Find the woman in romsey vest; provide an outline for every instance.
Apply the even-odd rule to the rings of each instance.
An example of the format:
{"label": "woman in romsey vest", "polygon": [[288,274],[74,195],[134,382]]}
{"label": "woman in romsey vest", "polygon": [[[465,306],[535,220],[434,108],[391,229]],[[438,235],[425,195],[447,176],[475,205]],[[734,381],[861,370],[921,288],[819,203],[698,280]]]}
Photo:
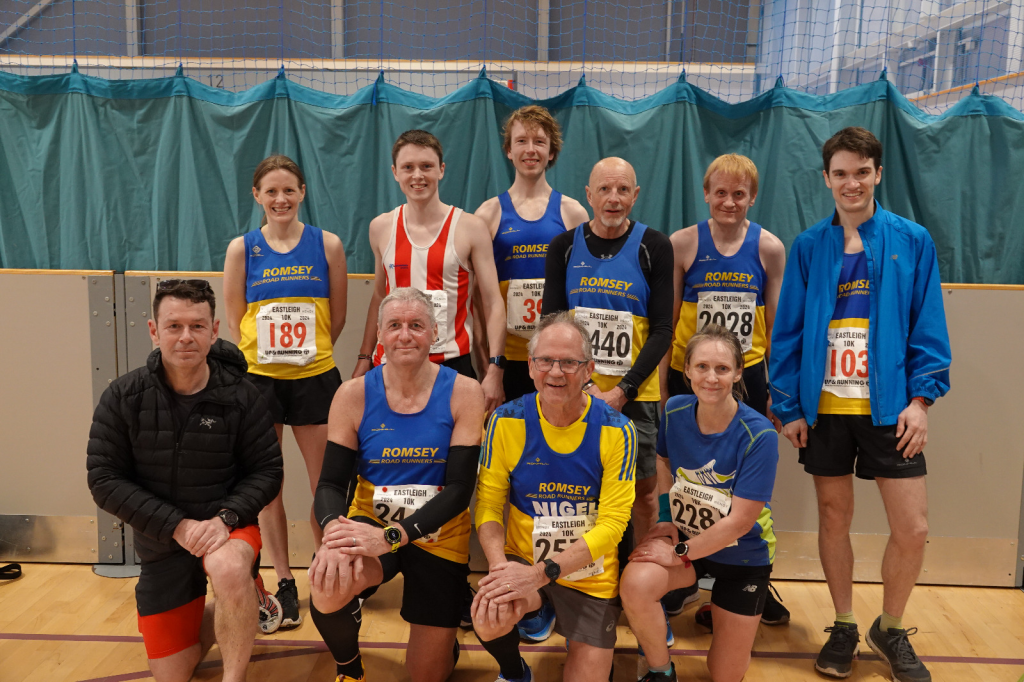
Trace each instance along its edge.
{"label": "woman in romsey vest", "polygon": [[[311,490],[316,491],[327,439],[327,419],[332,398],[342,381],[333,357],[333,345],[344,327],[347,298],[347,270],[343,244],[336,235],[299,221],[298,212],[306,191],[304,176],[296,163],[284,155],[272,155],[258,165],[253,176],[253,196],[265,213],[261,227],[233,240],[228,247],[224,269],[224,296],[229,326],[248,362],[248,379],[260,389],[269,404],[280,441],[285,424],[290,425],[305,462]],[[265,548],[279,579],[277,595],[283,610],[282,628],[300,624],[297,589],[289,567],[287,524],[281,493],[260,513],[259,520]],[[311,524],[315,546],[319,547],[322,533],[311,512]]]}
{"label": "woman in romsey vest", "polygon": [[743,350],[739,340],[728,328],[712,323],[693,335],[687,345],[683,371],[695,395],[678,395],[669,399],[658,436],[660,507],[659,522],[631,554],[621,582],[622,605],[650,667],[643,681],[671,682],[676,679],[666,643],[667,630],[660,600],[667,591],[692,586],[698,574],[715,577],[710,606],[715,632],[707,661],[713,682],[740,682],[749,666],[750,653],[768,594],[775,547],[771,501],[778,459],[778,435],[768,419],[743,403]]}

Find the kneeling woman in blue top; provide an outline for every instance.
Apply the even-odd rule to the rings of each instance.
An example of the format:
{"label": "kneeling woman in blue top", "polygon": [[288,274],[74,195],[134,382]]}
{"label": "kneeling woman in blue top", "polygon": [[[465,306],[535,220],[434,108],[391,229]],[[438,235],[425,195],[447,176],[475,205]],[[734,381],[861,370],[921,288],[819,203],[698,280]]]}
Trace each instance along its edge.
{"label": "kneeling woman in blue top", "polygon": [[778,459],[777,434],[768,419],[742,403],[743,351],[736,337],[724,327],[711,324],[694,335],[687,346],[684,373],[695,394],[670,397],[660,428],[658,442],[661,513],[658,523],[633,552],[622,577],[620,591],[626,615],[651,668],[642,680],[664,682],[677,680],[666,643],[666,623],[659,600],[668,591],[689,586],[706,573],[716,578],[710,604],[715,635],[706,661],[714,682],[739,682],[749,666],[750,652],[768,593],[768,583],[776,544],[770,506]]}

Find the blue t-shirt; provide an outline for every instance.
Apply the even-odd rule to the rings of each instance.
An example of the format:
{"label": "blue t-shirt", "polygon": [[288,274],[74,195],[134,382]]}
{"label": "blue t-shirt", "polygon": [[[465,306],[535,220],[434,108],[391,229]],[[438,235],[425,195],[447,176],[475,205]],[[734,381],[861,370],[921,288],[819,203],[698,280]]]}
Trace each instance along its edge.
{"label": "blue t-shirt", "polygon": [[678,395],[669,399],[659,430],[657,453],[668,458],[674,479],[714,488],[732,497],[765,502],[765,507],[749,531],[739,538],[736,546],[728,547],[708,556],[710,560],[724,564],[759,566],[770,565],[774,560],[776,540],[771,509],[769,504],[773,491],[778,459],[778,435],[768,419],[743,403],[726,430],[716,434],[702,434],[696,422],[697,397],[692,395]]}

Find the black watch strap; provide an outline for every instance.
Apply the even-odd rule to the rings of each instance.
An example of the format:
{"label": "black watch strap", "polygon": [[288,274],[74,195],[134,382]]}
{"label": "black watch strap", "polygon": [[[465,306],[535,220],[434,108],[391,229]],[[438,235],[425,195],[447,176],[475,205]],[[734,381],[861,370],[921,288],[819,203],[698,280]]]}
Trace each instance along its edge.
{"label": "black watch strap", "polygon": [[233,530],[236,529],[239,523],[239,518],[236,512],[229,509],[223,509],[218,512],[218,516],[225,524],[227,526]]}
{"label": "black watch strap", "polygon": [[627,401],[632,401],[636,399],[638,395],[638,388],[627,382],[620,381],[618,385],[623,391]]}
{"label": "black watch strap", "polygon": [[551,559],[545,559],[541,562],[545,564],[544,572],[550,583],[554,583],[559,577],[561,572],[561,568],[559,564]]}
{"label": "black watch strap", "polygon": [[506,357],[503,355],[488,358],[488,363],[496,365],[500,369],[506,369],[507,361]]}

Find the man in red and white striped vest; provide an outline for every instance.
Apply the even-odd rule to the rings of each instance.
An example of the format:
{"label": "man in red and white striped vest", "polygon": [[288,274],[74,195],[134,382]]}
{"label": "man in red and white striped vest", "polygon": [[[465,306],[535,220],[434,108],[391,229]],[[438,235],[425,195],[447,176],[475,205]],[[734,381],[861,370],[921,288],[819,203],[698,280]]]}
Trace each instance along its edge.
{"label": "man in red and white striped vest", "polygon": [[416,287],[432,299],[439,332],[430,350],[430,360],[449,367],[471,378],[477,378],[471,363],[473,324],[472,296],[475,279],[480,292],[490,357],[482,383],[488,414],[505,400],[502,386],[505,358],[501,355],[505,342],[505,308],[498,283],[489,231],[482,220],[455,207],[442,203],[438,194],[438,185],[444,174],[443,151],[437,137],[425,131],[411,129],[400,136],[392,148],[393,174],[407,200],[406,204],[374,218],[369,225],[369,237],[375,260],[375,280],[358,361],[352,377],[360,376],[372,367],[386,361],[382,348],[377,342],[377,308],[387,293],[399,287]]}

